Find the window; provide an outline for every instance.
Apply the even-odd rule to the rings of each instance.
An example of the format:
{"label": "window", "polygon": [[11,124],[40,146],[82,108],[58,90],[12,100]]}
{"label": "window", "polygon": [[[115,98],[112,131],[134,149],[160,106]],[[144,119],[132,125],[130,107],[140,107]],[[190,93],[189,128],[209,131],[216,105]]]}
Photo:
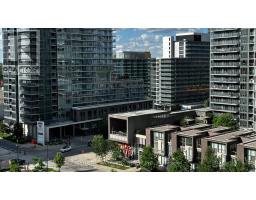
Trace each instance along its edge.
{"label": "window", "polygon": [[247,150],[247,160],[250,164],[254,166],[255,169],[256,152],[256,150],[248,149]]}
{"label": "window", "polygon": [[211,143],[211,146],[215,153],[219,153],[226,154],[226,151],[225,146],[227,145],[216,143]]}

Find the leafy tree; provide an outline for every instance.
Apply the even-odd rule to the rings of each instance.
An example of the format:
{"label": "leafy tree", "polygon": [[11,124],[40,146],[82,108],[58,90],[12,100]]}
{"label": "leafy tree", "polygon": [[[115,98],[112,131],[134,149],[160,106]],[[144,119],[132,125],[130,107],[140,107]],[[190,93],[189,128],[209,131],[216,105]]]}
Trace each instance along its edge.
{"label": "leafy tree", "polygon": [[180,122],[181,127],[182,126],[186,126],[189,125],[189,120],[192,120],[192,118],[188,116],[185,116]]}
{"label": "leafy tree", "polygon": [[145,147],[141,156],[140,161],[140,165],[141,167],[151,171],[155,171],[158,167],[158,160],[156,155],[154,154],[153,149],[152,147]]}
{"label": "leafy tree", "polygon": [[46,170],[45,168],[45,164],[44,164],[42,159],[37,157],[33,157],[35,158],[32,158],[32,160],[34,167],[34,171],[38,172],[42,172]]}
{"label": "leafy tree", "polygon": [[216,126],[222,126],[229,127],[233,129],[236,129],[237,128],[237,124],[236,120],[235,120],[233,115],[229,113],[222,113],[224,114],[217,115],[213,117],[213,125]]}
{"label": "leafy tree", "polygon": [[237,160],[235,161],[230,161],[225,163],[223,167],[222,171],[227,172],[248,172],[250,169],[250,165],[247,163],[242,163],[241,161]]}
{"label": "leafy tree", "polygon": [[20,172],[21,171],[21,167],[18,161],[14,160],[12,161],[11,162],[9,168],[10,166],[10,172]]}
{"label": "leafy tree", "polygon": [[93,150],[96,154],[96,155],[100,157],[102,161],[104,160],[109,150],[108,142],[104,139],[103,135],[97,135],[93,137],[92,142],[92,146]]}
{"label": "leafy tree", "polygon": [[3,133],[10,133],[10,131],[8,127],[9,126],[6,126],[1,120],[0,125],[0,132]]}
{"label": "leafy tree", "polygon": [[213,149],[208,147],[206,151],[206,152],[205,156],[201,164],[199,164],[198,169],[198,171],[203,172],[215,172],[220,171],[220,169],[219,162],[220,164],[219,158],[215,155],[213,150],[211,150]]}
{"label": "leafy tree", "polygon": [[208,106],[209,108],[209,99],[206,99],[205,101],[204,99],[203,106],[207,108]]}
{"label": "leafy tree", "polygon": [[21,139],[23,135],[23,128],[21,124],[19,123],[15,123],[13,127],[13,130],[12,131],[16,138],[17,139]]}
{"label": "leafy tree", "polygon": [[54,163],[55,163],[59,170],[60,173],[60,169],[65,163],[65,158],[61,152],[57,152],[54,159]]}
{"label": "leafy tree", "polygon": [[178,150],[174,152],[169,163],[168,167],[168,171],[171,172],[189,172],[190,170],[190,164],[186,158],[185,157],[183,153],[179,148]]}
{"label": "leafy tree", "polygon": [[109,144],[109,149],[112,153],[112,159],[118,161],[122,160],[124,159],[124,155],[123,151],[117,143],[112,141],[109,141],[108,146]]}

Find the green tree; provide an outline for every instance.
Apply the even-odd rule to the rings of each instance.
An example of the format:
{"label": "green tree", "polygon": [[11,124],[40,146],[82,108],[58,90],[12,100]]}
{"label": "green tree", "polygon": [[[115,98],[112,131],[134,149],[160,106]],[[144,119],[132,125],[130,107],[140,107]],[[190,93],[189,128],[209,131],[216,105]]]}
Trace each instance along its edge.
{"label": "green tree", "polygon": [[6,126],[1,120],[0,125],[0,132],[3,133],[10,133],[10,131],[8,127],[9,126]]}
{"label": "green tree", "polygon": [[233,129],[236,129],[237,127],[237,122],[232,114],[228,113],[222,113],[224,114],[217,115],[213,117],[213,125],[216,126],[222,126],[229,127]]}
{"label": "green tree", "polygon": [[203,106],[207,108],[208,106],[209,108],[209,99],[206,99],[205,101],[204,99]]}
{"label": "green tree", "polygon": [[21,167],[18,161],[14,160],[12,161],[11,162],[9,166],[10,170],[10,172],[20,172],[21,171]]}
{"label": "green tree", "polygon": [[100,157],[103,162],[105,158],[108,153],[109,149],[108,142],[104,139],[103,135],[97,135],[93,137],[92,142],[92,147],[95,154]]}
{"label": "green tree", "polygon": [[46,170],[45,168],[45,164],[44,164],[42,159],[37,157],[33,157],[35,158],[32,158],[32,162],[34,166],[34,171],[37,172],[42,172]]}
{"label": "green tree", "polygon": [[57,152],[54,159],[54,163],[55,163],[59,170],[60,173],[60,169],[65,163],[65,158],[61,152]]}
{"label": "green tree", "polygon": [[215,155],[213,150],[211,149],[213,148],[208,147],[206,151],[205,156],[201,164],[199,164],[198,169],[198,171],[203,172],[215,172],[220,171],[220,169],[219,162],[220,164],[219,158]]}
{"label": "green tree", "polygon": [[178,150],[174,152],[170,160],[168,167],[168,171],[171,172],[189,172],[190,170],[190,164],[186,158],[185,157],[183,153],[179,148]]}
{"label": "green tree", "polygon": [[155,171],[158,167],[158,160],[156,155],[154,154],[153,149],[152,147],[145,147],[142,154],[140,158],[140,165],[141,167],[151,171]]}
{"label": "green tree", "polygon": [[118,161],[122,160],[124,159],[124,155],[123,151],[120,147],[115,141],[113,144],[112,142],[110,149],[112,153],[112,159]]}
{"label": "green tree", "polygon": [[23,136],[23,128],[21,124],[19,123],[15,123],[13,127],[13,130],[12,131],[16,138],[16,139],[20,140]]}
{"label": "green tree", "polygon": [[242,163],[241,161],[237,160],[235,161],[230,161],[225,163],[223,167],[222,171],[227,172],[248,172],[250,169],[250,165],[247,163]]}

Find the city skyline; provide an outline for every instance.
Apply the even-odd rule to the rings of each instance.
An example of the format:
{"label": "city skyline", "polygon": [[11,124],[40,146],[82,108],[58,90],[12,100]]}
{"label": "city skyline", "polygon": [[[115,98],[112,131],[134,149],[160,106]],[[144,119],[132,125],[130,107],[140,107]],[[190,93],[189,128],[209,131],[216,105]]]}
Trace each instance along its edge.
{"label": "city skyline", "polygon": [[[208,28],[119,28],[121,29],[116,29],[116,47],[113,51],[150,51],[153,58],[154,57],[161,57],[162,55],[162,37],[167,36],[173,36],[177,33],[182,32],[208,32]],[[1,64],[3,60],[2,49],[2,29],[0,29],[0,62]]]}

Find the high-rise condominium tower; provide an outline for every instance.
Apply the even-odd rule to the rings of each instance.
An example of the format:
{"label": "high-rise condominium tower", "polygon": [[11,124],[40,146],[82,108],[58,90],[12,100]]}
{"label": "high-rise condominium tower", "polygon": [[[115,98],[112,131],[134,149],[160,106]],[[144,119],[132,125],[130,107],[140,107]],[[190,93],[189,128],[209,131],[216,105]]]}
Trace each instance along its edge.
{"label": "high-rise condominium tower", "polygon": [[211,69],[210,78],[210,105],[213,110],[214,108],[215,113],[232,113],[237,119],[241,127],[250,128],[255,128],[255,85],[256,47],[256,29],[225,28],[217,28],[213,29],[210,29],[210,37],[211,51],[210,65]]}
{"label": "high-rise condominium tower", "polygon": [[[155,107],[161,107],[165,109],[168,109],[178,104],[182,105],[183,104],[200,104],[209,97],[209,47],[209,38],[207,39],[207,34],[199,33],[193,33],[176,34],[176,41],[172,41],[175,47],[169,49],[174,52],[169,53],[175,56],[170,58],[162,58],[152,61],[151,72],[151,94],[154,100]],[[163,44],[163,51],[167,50],[166,49]],[[169,41],[167,41],[168,45]]]}
{"label": "high-rise condominium tower", "polygon": [[143,85],[141,80],[126,80],[112,79],[113,65],[112,59],[113,41],[113,29],[107,29],[30,29],[3,29],[3,62],[4,84],[4,119],[6,123],[12,123],[19,122],[23,124],[26,133],[34,137],[36,136],[36,121],[44,121],[46,125],[45,131],[48,138],[65,135],[65,133],[83,133],[97,128],[96,122],[101,120],[110,112],[117,112],[130,110],[143,109],[144,105],[150,106],[149,102],[144,100]]}

